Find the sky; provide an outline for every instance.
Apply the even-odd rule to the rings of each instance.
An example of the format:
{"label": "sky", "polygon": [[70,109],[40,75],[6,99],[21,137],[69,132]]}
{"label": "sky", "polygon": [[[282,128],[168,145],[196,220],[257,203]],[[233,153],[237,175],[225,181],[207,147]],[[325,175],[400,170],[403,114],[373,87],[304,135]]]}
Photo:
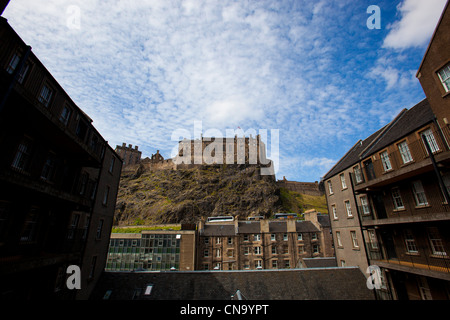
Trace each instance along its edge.
{"label": "sky", "polygon": [[195,137],[195,131],[200,129],[204,137],[214,133],[227,136],[227,132],[244,133],[256,132],[267,136],[267,156],[275,162],[276,178],[306,182],[319,181],[352,146],[389,122],[404,108],[410,108],[426,97],[415,75],[447,0],[404,0],[400,1],[374,0],[296,0],[292,1],[220,0],[11,0],[3,15],[77,105],[92,118],[93,124],[113,148],[124,143],[138,145],[145,158],[158,150],[166,159],[172,156],[178,140]]}

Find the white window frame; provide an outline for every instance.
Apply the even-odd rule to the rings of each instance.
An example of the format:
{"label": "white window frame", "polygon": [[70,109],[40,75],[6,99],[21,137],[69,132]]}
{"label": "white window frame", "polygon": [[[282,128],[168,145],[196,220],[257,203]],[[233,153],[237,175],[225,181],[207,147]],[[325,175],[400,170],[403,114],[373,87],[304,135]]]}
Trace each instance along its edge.
{"label": "white window frame", "polygon": [[350,231],[351,238],[352,240],[352,245],[354,249],[359,248],[358,240],[357,238],[356,231]]}
{"label": "white window frame", "polygon": [[[426,140],[427,141],[431,151],[434,153],[438,152],[440,149],[438,144],[435,138],[431,129],[429,127],[427,130],[423,131],[420,135],[422,138],[422,135],[424,135]],[[428,152],[425,147],[426,154],[428,155]],[[421,138],[422,140],[422,144],[423,143],[423,139]]]}
{"label": "white window frame", "polygon": [[333,219],[336,220],[338,220],[337,211],[336,205],[334,204],[332,205],[331,206],[332,210],[331,210],[333,215]]}
{"label": "white window frame", "polygon": [[383,168],[385,172],[389,171],[393,169],[390,160],[389,155],[387,151],[384,151],[380,153],[380,158],[382,162]]}
{"label": "white window frame", "polygon": [[395,187],[391,189],[391,193],[395,210],[401,210],[405,209],[403,201],[400,193],[400,189],[397,187]]}
{"label": "white window frame", "polygon": [[442,238],[439,231],[437,227],[428,227],[427,230],[429,240],[431,248],[432,248],[433,255],[443,256],[447,256],[447,251],[446,253],[445,247],[443,243]]}
{"label": "white window frame", "polygon": [[363,210],[363,215],[369,215],[370,213],[370,207],[369,203],[368,198],[367,196],[361,196],[360,198],[361,206]]}
{"label": "white window frame", "polygon": [[40,94],[38,100],[46,107],[48,107],[50,102],[53,95],[53,89],[49,86],[46,84],[44,84],[41,89]]}
{"label": "white window frame", "polygon": [[418,253],[418,251],[414,235],[410,229],[404,229],[404,236],[407,253],[411,253],[416,254]]}
{"label": "white window frame", "polygon": [[428,205],[428,203],[426,195],[422,184],[420,180],[417,180],[412,182],[412,185],[414,197],[416,202],[416,206],[424,206]]}
{"label": "white window frame", "polygon": [[338,247],[343,247],[342,242],[340,231],[336,231],[336,238]]}
{"label": "white window frame", "polygon": [[357,166],[353,167],[353,168],[355,176],[356,183],[361,183],[363,181],[361,169],[359,166]]}
{"label": "white window frame", "polygon": [[446,92],[450,92],[450,63],[448,63],[448,64],[438,71],[437,74]]}
{"label": "white window frame", "polygon": [[341,175],[340,173],[340,178],[342,189],[347,189],[347,187],[345,178],[345,174],[343,172]]}
{"label": "white window frame", "polygon": [[412,156],[410,152],[409,147],[406,141],[406,140],[398,144],[397,146],[401,155],[402,160],[404,164],[406,164],[412,162],[413,160]]}
{"label": "white window frame", "polygon": [[331,181],[327,181],[328,186],[329,194],[330,195],[334,194],[332,186],[332,182]]}
{"label": "white window frame", "polygon": [[353,217],[352,211],[351,209],[351,205],[349,200],[348,200],[344,201],[344,202],[347,213],[348,218],[349,217]]}

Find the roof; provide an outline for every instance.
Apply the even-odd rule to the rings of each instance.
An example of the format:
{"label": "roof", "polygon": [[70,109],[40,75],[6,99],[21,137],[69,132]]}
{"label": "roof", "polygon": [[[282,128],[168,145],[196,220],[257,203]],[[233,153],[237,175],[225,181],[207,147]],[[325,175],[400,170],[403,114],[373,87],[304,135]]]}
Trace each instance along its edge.
{"label": "roof", "polygon": [[427,99],[425,99],[420,102],[410,109],[404,109],[389,123],[374,133],[364,140],[359,140],[335,165],[324,177],[323,180],[326,180],[357,163],[362,159],[387,146],[407,135],[430,122],[435,118]]}
{"label": "roof", "polygon": [[260,233],[260,222],[258,221],[240,221],[238,224],[239,227],[238,232],[242,234],[243,233],[253,234]]}
{"label": "roof", "polygon": [[[118,272],[104,272],[91,296],[91,300],[101,300],[107,291],[111,290],[109,300],[130,300],[134,297],[140,300],[230,300],[238,289],[246,299],[253,300],[368,300],[374,298],[373,292],[367,288],[365,277],[358,267],[345,267],[343,268],[327,268],[245,271],[202,271],[180,272],[136,272],[132,273]],[[150,295],[144,294],[148,285],[152,285]]]}
{"label": "roof", "polygon": [[234,225],[226,224],[205,224],[204,229],[202,236],[234,236],[235,234],[235,229]]}
{"label": "roof", "polygon": [[336,258],[334,257],[317,257],[315,258],[303,258],[303,263],[306,267],[307,268],[319,268],[332,267],[336,267],[337,265]]}

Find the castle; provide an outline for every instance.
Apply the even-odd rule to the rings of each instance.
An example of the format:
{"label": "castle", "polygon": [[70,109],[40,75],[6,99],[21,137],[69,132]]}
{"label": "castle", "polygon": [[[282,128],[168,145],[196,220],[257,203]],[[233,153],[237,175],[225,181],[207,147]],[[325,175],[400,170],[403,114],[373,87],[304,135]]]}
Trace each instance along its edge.
{"label": "castle", "polygon": [[266,158],[265,144],[261,141],[260,134],[253,138],[251,134],[250,137],[214,138],[201,137],[200,139],[185,139],[178,142],[178,153],[174,158],[166,159],[157,150],[156,154],[152,154],[151,158],[147,157],[141,160],[142,154],[138,149],[138,146],[133,147],[130,143],[127,147],[125,142],[121,146],[117,145],[115,150],[124,161],[122,172],[133,172],[142,167],[147,170],[187,169],[202,165],[232,164],[245,165],[256,165],[270,169],[270,175],[274,175],[271,160]]}

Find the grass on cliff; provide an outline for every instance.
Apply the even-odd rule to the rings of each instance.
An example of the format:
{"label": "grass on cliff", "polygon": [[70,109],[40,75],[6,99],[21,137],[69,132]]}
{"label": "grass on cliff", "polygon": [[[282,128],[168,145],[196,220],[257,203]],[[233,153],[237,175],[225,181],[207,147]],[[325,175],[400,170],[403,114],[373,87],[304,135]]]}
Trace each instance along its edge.
{"label": "grass on cliff", "polygon": [[310,209],[315,209],[319,212],[323,213],[328,214],[328,211],[326,202],[325,195],[321,196],[315,196],[303,194],[293,191],[291,191],[285,188],[280,188],[280,197],[282,204],[283,210],[287,213],[300,213]]}

